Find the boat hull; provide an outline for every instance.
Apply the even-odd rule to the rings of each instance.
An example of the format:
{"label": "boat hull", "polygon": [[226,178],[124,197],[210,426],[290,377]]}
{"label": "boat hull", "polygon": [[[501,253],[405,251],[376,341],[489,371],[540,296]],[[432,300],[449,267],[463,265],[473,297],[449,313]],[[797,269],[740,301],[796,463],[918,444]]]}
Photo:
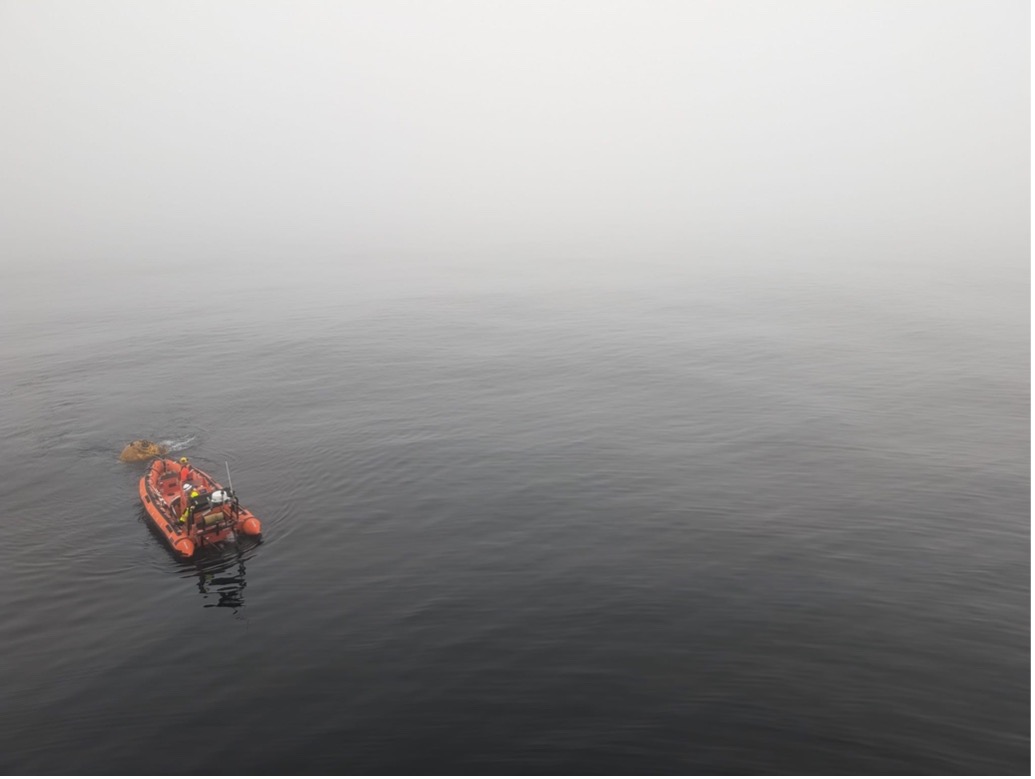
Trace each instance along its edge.
{"label": "boat hull", "polygon": [[[183,493],[184,482],[180,477],[180,465],[173,460],[158,458],[151,463],[139,483],[139,496],[151,524],[180,558],[189,559],[204,547],[216,546],[238,535],[261,537],[261,523],[251,512],[239,505],[235,497],[216,504],[210,504],[188,510],[189,496]],[[225,491],[221,485],[204,472],[192,467],[188,476],[190,487],[210,496]]]}

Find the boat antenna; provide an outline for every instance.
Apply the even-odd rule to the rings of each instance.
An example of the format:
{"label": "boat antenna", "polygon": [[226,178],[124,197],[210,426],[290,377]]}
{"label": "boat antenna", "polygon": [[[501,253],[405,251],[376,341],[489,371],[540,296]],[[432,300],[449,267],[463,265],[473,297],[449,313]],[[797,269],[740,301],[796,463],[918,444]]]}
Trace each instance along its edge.
{"label": "boat antenna", "polygon": [[231,493],[233,493],[233,489],[229,466],[228,461],[225,461],[228,479],[228,485],[230,489]]}

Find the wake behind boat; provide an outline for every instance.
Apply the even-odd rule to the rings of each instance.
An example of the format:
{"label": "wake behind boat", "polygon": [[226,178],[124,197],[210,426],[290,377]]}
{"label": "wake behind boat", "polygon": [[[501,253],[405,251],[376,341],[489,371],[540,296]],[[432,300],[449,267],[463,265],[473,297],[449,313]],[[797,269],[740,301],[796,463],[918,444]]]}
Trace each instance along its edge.
{"label": "wake behind boat", "polygon": [[226,489],[204,472],[190,465],[185,457],[178,462],[160,457],[153,461],[140,481],[139,490],[140,497],[151,523],[165,538],[174,551],[183,558],[190,558],[201,548],[219,544],[238,534],[256,537],[261,536],[261,522],[249,511],[241,507],[232,487]]}

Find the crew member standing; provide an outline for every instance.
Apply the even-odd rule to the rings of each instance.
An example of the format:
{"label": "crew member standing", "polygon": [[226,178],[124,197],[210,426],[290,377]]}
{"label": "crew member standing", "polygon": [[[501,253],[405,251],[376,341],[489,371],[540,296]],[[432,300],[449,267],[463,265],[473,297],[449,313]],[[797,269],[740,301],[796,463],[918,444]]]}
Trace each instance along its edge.
{"label": "crew member standing", "polygon": [[181,485],[189,483],[191,474],[191,470],[188,458],[184,456],[179,459],[181,466],[179,476]]}

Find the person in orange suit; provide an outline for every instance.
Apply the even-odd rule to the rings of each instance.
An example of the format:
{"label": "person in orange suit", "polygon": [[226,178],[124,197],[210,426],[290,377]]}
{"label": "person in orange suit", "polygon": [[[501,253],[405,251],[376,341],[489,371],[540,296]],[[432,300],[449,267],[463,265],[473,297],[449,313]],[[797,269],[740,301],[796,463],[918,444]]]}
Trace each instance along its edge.
{"label": "person in orange suit", "polygon": [[183,484],[189,483],[191,474],[191,470],[188,458],[184,456],[180,458],[180,462],[181,466],[179,474],[180,483]]}

